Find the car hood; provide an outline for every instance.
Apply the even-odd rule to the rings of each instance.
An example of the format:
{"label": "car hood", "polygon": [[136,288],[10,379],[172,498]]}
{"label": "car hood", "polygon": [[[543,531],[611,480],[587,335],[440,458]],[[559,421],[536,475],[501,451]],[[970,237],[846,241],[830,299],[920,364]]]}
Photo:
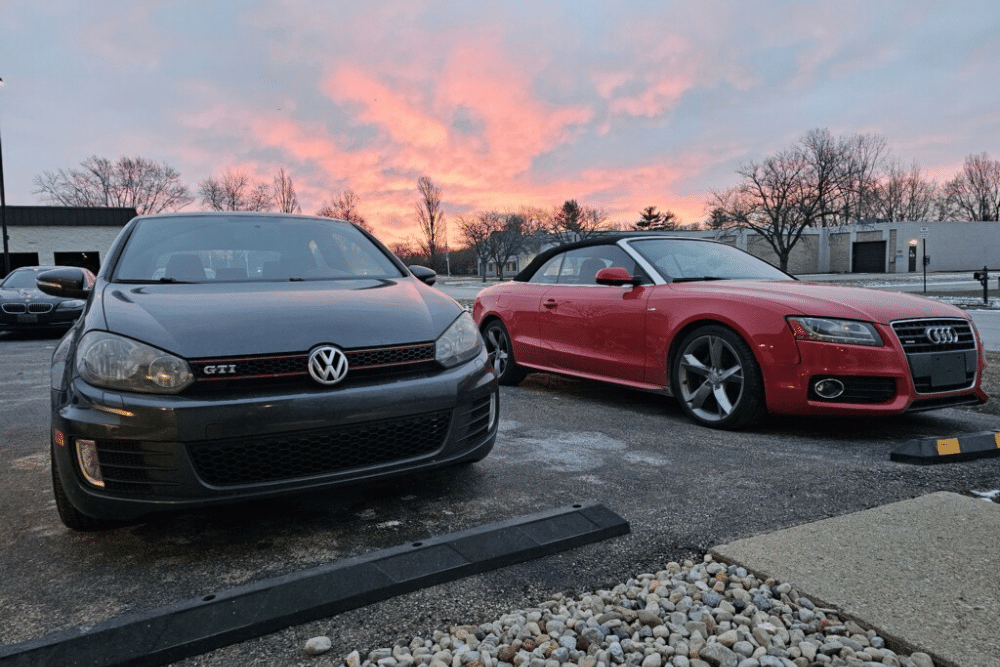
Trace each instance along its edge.
{"label": "car hood", "polygon": [[895,320],[922,317],[959,317],[968,319],[960,308],[916,295],[835,284],[800,281],[753,281],[735,280],[682,283],[671,285],[674,289],[697,292],[701,297],[734,298],[752,303],[759,303],[762,299],[771,302],[778,309],[788,314],[824,316],[870,321],[885,324]]}
{"label": "car hood", "polygon": [[[278,283],[171,284],[133,286],[107,283],[99,289],[106,329],[142,341],[186,358],[267,354],[306,351],[323,342],[349,348],[398,345],[435,340],[462,310],[452,298],[413,279],[391,280],[354,280]],[[89,328],[100,326],[91,321]]]}
{"label": "car hood", "polygon": [[63,299],[50,296],[36,289],[20,288],[0,288],[0,300],[13,300],[20,301],[27,300],[49,302],[57,302]]}

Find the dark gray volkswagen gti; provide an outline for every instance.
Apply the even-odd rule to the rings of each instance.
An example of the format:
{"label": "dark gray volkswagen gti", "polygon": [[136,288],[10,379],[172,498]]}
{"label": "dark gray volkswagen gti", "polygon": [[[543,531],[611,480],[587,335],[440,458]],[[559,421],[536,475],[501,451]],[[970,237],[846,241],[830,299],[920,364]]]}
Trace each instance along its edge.
{"label": "dark gray volkswagen gti", "polygon": [[117,236],[92,287],[82,270],[67,268],[40,274],[37,285],[50,295],[88,299],[84,314],[59,343],[52,360],[52,469],[54,493],[62,522],[74,530],[99,530],[164,510],[186,509],[363,482],[481,460],[493,449],[498,423],[498,384],[476,325],[460,304],[432,287],[436,274],[424,267],[406,267],[370,234],[345,221],[279,214],[189,213],[137,216]]}

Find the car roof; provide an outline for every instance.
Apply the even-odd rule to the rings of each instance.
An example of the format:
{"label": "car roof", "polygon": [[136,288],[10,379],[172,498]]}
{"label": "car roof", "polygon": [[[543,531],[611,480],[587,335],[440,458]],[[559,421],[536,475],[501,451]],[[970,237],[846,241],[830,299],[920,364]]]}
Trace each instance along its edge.
{"label": "car roof", "polygon": [[178,218],[245,218],[249,219],[258,218],[267,218],[316,220],[341,223],[351,225],[351,221],[323,216],[287,213],[272,211],[187,211],[185,212],[175,212],[139,215],[132,219],[136,220]]}

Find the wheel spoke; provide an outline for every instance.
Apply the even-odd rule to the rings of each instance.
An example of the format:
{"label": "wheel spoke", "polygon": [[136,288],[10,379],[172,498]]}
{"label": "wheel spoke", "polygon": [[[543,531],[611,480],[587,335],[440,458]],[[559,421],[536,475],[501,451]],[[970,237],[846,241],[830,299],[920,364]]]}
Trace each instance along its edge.
{"label": "wheel spoke", "polygon": [[708,339],[708,343],[710,354],[710,365],[713,370],[717,370],[721,368],[723,364],[722,361],[723,355],[726,349],[724,341],[720,338],[716,337],[711,337]]}
{"label": "wheel spoke", "polygon": [[698,410],[702,408],[706,400],[712,393],[712,389],[710,383],[704,381],[698,388],[697,390],[687,395],[685,399],[692,409]]}
{"label": "wheel spoke", "polygon": [[742,375],[743,368],[738,364],[720,373],[720,379],[724,382],[735,382],[741,384],[743,380]]}
{"label": "wheel spoke", "polygon": [[681,364],[682,368],[688,371],[696,373],[702,377],[706,377],[709,375],[710,369],[703,364],[699,359],[692,354],[689,353],[684,355]]}
{"label": "wheel spoke", "polygon": [[725,386],[719,386],[714,389],[713,393],[720,412],[719,418],[726,416],[732,413],[733,407],[725,390]]}

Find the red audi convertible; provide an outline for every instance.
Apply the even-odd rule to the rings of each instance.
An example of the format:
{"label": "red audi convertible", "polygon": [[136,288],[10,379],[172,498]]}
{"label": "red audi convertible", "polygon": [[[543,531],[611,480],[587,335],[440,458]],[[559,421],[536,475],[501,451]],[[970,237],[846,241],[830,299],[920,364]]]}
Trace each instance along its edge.
{"label": "red audi convertible", "polygon": [[986,402],[980,381],[986,365],[981,340],[970,317],[956,307],[913,295],[800,281],[740,249],[708,240],[638,234],[604,236],[546,250],[511,281],[484,289],[476,299],[473,313],[502,384],[518,384],[529,371],[544,371],[610,382],[674,396],[693,421],[712,428],[737,429],[756,423],[764,414],[876,416]]}

